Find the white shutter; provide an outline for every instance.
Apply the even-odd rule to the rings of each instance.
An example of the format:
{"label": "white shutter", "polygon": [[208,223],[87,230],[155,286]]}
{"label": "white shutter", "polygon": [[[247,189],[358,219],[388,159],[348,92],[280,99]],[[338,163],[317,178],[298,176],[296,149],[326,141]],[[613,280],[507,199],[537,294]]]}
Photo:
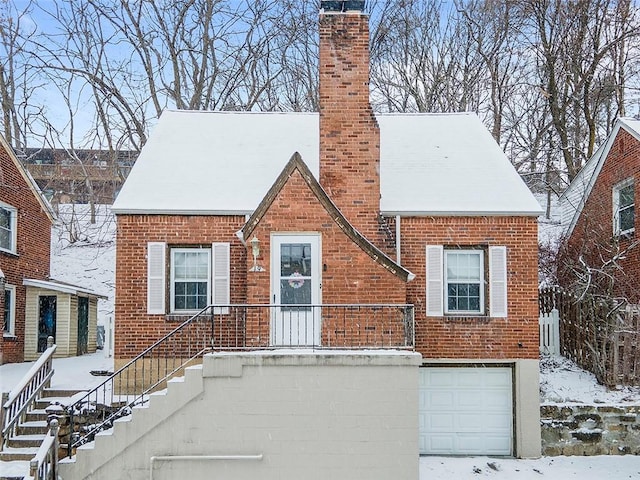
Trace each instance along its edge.
{"label": "white shutter", "polygon": [[166,245],[162,242],[148,242],[147,247],[147,314],[165,314],[165,303],[166,265],[165,267],[166,257],[165,251]]}
{"label": "white shutter", "polygon": [[427,316],[443,316],[443,247],[440,245],[428,245],[426,248],[426,311]]}
{"label": "white shutter", "polygon": [[[213,305],[228,305],[230,302],[230,243],[212,243],[212,301]],[[223,308],[219,309],[215,309],[215,313],[228,314],[228,308]]]}
{"label": "white shutter", "polygon": [[490,317],[507,317],[507,251],[505,246],[489,247],[489,261]]}

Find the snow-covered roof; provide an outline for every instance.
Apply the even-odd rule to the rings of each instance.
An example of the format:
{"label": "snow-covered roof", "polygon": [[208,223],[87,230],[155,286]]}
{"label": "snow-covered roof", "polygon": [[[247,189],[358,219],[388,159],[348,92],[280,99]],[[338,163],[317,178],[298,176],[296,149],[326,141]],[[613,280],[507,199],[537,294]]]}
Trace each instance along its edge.
{"label": "snow-covered roof", "polygon": [[[316,178],[319,168],[319,118],[317,113],[281,113],[166,111],[161,117],[130,173],[112,208],[113,213],[188,214],[250,214],[255,209],[294,153],[298,152]],[[381,132],[381,212],[387,215],[539,215],[542,209],[475,113],[453,114],[386,114],[377,116]]]}
{"label": "snow-covered roof", "polygon": [[28,279],[24,278],[23,281],[23,285],[60,292],[78,296],[88,296],[103,299],[107,299],[107,296],[97,293],[83,287],[53,279],[48,280]]}
{"label": "snow-covered roof", "polygon": [[640,120],[629,118],[618,118],[605,142],[601,144],[592,156],[574,178],[560,198],[560,202],[562,215],[562,224],[565,229],[565,235],[570,235],[577,222],[586,201],[589,196],[618,133],[621,128],[625,130],[640,142]]}

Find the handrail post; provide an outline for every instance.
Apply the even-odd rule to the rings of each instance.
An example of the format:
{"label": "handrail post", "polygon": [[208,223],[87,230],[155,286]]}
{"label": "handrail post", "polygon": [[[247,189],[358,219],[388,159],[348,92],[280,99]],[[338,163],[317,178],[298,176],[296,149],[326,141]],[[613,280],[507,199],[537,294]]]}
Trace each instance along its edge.
{"label": "handrail post", "polygon": [[[5,406],[4,406],[7,401],[9,396],[9,392],[2,392],[1,398],[0,411],[0,432],[4,429],[5,423],[7,416]],[[0,439],[0,451],[3,451],[5,441],[4,436]]]}
{"label": "handrail post", "polygon": [[52,454],[51,475],[51,479],[58,480],[58,465],[59,457],[58,453],[59,445],[59,436],[58,438],[59,430],[59,422],[57,418],[53,418],[50,423],[50,427],[51,435],[53,435],[53,450]]}

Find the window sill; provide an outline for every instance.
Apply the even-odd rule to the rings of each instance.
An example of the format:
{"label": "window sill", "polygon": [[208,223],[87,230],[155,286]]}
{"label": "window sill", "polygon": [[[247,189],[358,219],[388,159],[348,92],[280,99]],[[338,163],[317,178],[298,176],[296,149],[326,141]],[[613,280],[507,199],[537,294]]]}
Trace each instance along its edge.
{"label": "window sill", "polygon": [[17,341],[18,337],[11,333],[3,333],[3,338],[4,340],[13,341]]}
{"label": "window sill", "polygon": [[619,238],[625,240],[630,239],[634,237],[635,229],[631,229],[623,232],[616,232],[614,237]]}
{"label": "window sill", "polygon": [[442,318],[449,323],[489,323],[492,318],[488,316],[484,315],[457,315],[445,314]]}
{"label": "window sill", "polygon": [[7,249],[0,248],[0,253],[14,257],[18,258],[19,256],[20,255],[16,252],[18,251],[5,250]]}

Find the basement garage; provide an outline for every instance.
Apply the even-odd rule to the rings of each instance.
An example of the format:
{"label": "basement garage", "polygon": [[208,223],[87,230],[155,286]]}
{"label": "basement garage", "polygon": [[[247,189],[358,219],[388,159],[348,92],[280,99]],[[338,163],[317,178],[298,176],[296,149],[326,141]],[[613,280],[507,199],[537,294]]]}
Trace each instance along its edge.
{"label": "basement garage", "polygon": [[419,446],[421,454],[436,455],[491,455],[508,456],[513,455],[513,371],[511,367],[498,366],[494,367],[488,366],[476,367],[426,366],[419,369]]}

